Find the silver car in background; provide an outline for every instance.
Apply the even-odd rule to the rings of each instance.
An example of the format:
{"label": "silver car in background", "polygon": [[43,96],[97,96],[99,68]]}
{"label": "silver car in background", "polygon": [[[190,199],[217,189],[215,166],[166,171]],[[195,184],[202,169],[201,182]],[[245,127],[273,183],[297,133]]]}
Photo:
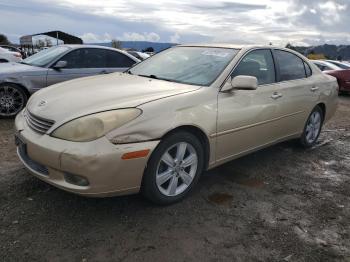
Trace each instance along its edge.
{"label": "silver car in background", "polygon": [[30,95],[40,89],[57,83],[77,78],[101,74],[106,74],[114,72],[123,72],[140,60],[123,51],[112,48],[90,45],[60,45],[42,51],[26,59],[19,63],[10,63],[0,64],[0,118],[6,118],[14,116],[23,109]]}

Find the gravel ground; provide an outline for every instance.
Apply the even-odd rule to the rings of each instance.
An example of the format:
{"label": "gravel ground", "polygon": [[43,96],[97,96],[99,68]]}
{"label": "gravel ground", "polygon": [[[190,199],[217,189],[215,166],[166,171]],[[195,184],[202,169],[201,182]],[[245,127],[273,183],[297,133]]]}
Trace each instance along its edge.
{"label": "gravel ground", "polygon": [[350,261],[350,96],[342,96],[335,117],[325,126],[317,146],[305,151],[291,142],[283,143],[247,156],[205,173],[191,196],[182,202],[168,207],[154,206],[139,196],[120,197],[101,199],[89,199],[67,193],[48,185],[29,175],[17,159],[13,139],[13,121],[0,119],[0,261]]}

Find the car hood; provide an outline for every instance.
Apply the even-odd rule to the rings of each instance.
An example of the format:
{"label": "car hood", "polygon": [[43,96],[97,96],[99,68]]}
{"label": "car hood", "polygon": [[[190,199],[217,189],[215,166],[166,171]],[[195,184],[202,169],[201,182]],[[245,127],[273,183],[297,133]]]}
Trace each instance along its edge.
{"label": "car hood", "polygon": [[47,68],[38,67],[24,64],[11,62],[9,63],[0,63],[0,77],[7,77],[11,75],[18,74],[34,73],[36,72],[47,71]]}
{"label": "car hood", "polygon": [[114,73],[108,75],[87,77],[73,80],[51,86],[43,89],[34,94],[28,102],[27,109],[34,115],[47,119],[53,120],[57,123],[62,123],[81,116],[103,111],[124,108],[135,107],[148,102],[167,97],[193,91],[201,87],[190,85],[182,84],[121,73]]}

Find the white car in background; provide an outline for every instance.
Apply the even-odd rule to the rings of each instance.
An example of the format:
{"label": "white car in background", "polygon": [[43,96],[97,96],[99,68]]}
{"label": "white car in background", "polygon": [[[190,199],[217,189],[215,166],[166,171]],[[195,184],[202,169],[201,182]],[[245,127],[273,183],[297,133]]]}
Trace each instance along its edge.
{"label": "white car in background", "polygon": [[341,68],[342,69],[350,69],[350,63],[345,61],[338,61],[330,60],[326,60],[326,62],[333,64]]}
{"label": "white car in background", "polygon": [[126,51],[130,54],[138,59],[142,61],[150,57],[150,55],[149,54],[137,51]]}
{"label": "white car in background", "polygon": [[322,71],[341,70],[343,69],[340,66],[325,60],[311,60],[311,62],[312,62]]}
{"label": "white car in background", "polygon": [[20,62],[22,59],[22,55],[18,52],[13,52],[1,47],[0,48],[0,63],[13,62]]}

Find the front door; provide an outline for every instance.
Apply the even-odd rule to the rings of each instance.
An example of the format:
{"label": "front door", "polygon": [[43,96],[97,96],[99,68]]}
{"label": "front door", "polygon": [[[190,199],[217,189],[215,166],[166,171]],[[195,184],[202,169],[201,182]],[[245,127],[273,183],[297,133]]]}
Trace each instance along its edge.
{"label": "front door", "polygon": [[274,97],[278,89],[276,82],[276,76],[274,63],[270,49],[259,49],[252,51],[245,56],[234,70],[231,76],[246,75],[257,77],[259,86],[256,90],[234,90],[230,93],[225,93],[219,92],[218,97],[217,143],[217,163],[223,162],[262,146],[270,143],[275,140],[277,135],[275,130],[278,124],[277,120],[279,115],[278,106]]}
{"label": "front door", "polygon": [[49,69],[47,77],[47,86],[57,83],[81,77],[84,77],[93,75],[109,73],[113,71],[106,68],[106,53],[104,49],[92,48],[79,48],[81,49],[76,49],[67,54],[60,59],[62,61],[66,61],[68,65],[64,68],[58,69]]}

